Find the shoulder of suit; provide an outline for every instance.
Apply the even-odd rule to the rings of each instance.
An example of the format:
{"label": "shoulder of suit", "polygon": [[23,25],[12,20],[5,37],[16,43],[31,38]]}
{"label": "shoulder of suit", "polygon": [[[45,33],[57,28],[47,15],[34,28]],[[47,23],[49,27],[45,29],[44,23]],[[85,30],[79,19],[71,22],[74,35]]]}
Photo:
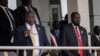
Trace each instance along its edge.
{"label": "shoulder of suit", "polygon": [[72,27],[72,24],[70,23],[65,25],[67,27]]}
{"label": "shoulder of suit", "polygon": [[36,7],[32,6],[31,5],[32,8],[37,9]]}
{"label": "shoulder of suit", "polygon": [[25,7],[21,6],[19,6],[19,7],[15,9],[15,11],[20,10]]}
{"label": "shoulder of suit", "polygon": [[45,27],[42,25],[34,24],[38,27]]}
{"label": "shoulder of suit", "polygon": [[9,8],[8,8],[11,12],[15,11],[13,10]]}
{"label": "shoulder of suit", "polygon": [[37,9],[37,8],[31,6],[33,10],[35,10],[36,13]]}
{"label": "shoulder of suit", "polygon": [[82,26],[79,26],[80,28],[85,30],[87,29]]}

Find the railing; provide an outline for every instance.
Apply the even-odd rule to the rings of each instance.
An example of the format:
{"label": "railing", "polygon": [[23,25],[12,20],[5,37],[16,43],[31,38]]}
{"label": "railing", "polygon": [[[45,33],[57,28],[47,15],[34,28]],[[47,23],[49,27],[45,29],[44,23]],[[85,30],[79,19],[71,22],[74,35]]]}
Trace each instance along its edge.
{"label": "railing", "polygon": [[66,47],[60,47],[62,46],[58,47],[52,47],[48,46],[44,47],[45,46],[38,47],[26,46],[0,46],[0,51],[2,49],[6,50],[10,49],[11,50],[24,50],[24,56],[26,56],[26,50],[39,49],[47,49],[52,50],[50,49],[63,50],[76,50],[80,49],[87,50],[95,50],[95,54],[95,56],[97,55],[97,52],[96,51],[99,50],[100,50],[100,47],[68,47],[70,46]]}

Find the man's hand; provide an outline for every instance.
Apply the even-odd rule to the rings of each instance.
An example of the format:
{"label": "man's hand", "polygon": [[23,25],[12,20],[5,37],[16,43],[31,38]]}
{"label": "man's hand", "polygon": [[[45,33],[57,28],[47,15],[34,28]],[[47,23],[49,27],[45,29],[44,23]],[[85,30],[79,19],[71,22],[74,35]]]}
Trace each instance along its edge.
{"label": "man's hand", "polygon": [[42,55],[40,56],[44,56],[48,54],[49,50],[41,50]]}
{"label": "man's hand", "polygon": [[30,30],[26,30],[24,33],[24,36],[27,37],[30,35]]}
{"label": "man's hand", "polygon": [[50,54],[52,55],[50,56],[58,56],[58,50],[51,50]]}

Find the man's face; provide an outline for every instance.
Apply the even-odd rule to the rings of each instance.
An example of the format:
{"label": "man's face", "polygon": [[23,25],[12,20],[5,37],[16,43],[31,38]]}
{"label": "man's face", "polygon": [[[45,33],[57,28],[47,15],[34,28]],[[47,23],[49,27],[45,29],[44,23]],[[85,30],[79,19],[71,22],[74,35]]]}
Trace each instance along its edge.
{"label": "man's face", "polygon": [[100,27],[97,27],[95,31],[95,34],[100,35]]}
{"label": "man's face", "polygon": [[1,5],[7,7],[8,4],[8,0],[1,0]]}
{"label": "man's face", "polygon": [[56,24],[55,28],[58,29],[60,28],[60,26],[59,22],[56,22]]}
{"label": "man's face", "polygon": [[35,14],[31,13],[30,12],[26,19],[26,21],[28,24],[33,25],[35,22]]}
{"label": "man's face", "polygon": [[73,18],[72,17],[72,22],[75,26],[79,26],[80,24],[80,15],[79,14],[75,14]]}

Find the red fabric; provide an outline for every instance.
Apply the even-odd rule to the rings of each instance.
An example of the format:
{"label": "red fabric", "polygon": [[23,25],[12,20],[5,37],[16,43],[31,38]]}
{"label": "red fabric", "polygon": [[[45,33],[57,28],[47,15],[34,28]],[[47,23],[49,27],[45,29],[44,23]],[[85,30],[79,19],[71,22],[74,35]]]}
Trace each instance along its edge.
{"label": "red fabric", "polygon": [[[77,38],[79,47],[83,46],[80,34],[78,31],[78,26],[77,28],[76,26],[75,31]],[[82,56],[83,56],[83,50],[81,49],[79,49],[79,55]]]}
{"label": "red fabric", "polygon": [[54,46],[56,46],[54,41],[53,40],[51,36],[50,35],[51,39],[51,44]]}
{"label": "red fabric", "polygon": [[57,44],[55,38],[51,33],[50,36],[52,46],[57,46]]}

